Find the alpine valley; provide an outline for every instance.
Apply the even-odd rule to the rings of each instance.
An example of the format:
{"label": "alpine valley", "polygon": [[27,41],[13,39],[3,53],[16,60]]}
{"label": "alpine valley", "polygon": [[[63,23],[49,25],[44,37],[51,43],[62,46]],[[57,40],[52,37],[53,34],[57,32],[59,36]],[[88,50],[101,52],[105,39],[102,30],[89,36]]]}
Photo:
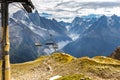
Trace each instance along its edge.
{"label": "alpine valley", "polygon": [[[48,19],[44,17],[41,16],[38,12],[39,11],[35,11],[32,13],[26,14],[23,10],[19,10],[11,15],[9,19],[10,36],[11,46],[10,52],[11,62],[14,63],[18,63],[22,62],[29,61],[33,60],[42,55],[50,54],[55,51],[51,46],[46,46],[45,43],[49,40],[52,34],[52,41],[53,41],[58,44],[58,47],[57,52],[64,52],[76,57],[88,56],[91,57],[99,55],[104,56],[109,56],[115,49],[117,47],[120,45],[120,17],[116,16],[118,15],[109,16],[105,16],[105,15],[97,17],[99,16],[97,16],[92,14],[87,16],[79,17],[75,17],[73,21],[69,23],[64,21],[58,22],[57,20],[53,19]],[[41,47],[37,47],[36,48],[35,43],[38,42],[42,44],[42,46]]]}

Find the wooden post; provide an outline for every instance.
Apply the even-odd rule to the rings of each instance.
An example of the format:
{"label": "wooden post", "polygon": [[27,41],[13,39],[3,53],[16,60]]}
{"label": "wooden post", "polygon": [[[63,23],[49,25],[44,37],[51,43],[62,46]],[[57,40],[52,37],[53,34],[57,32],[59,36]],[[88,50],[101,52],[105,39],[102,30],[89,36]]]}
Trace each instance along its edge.
{"label": "wooden post", "polygon": [[10,66],[9,53],[10,46],[9,35],[8,19],[8,4],[9,4],[6,0],[2,0],[1,7],[1,9],[2,13],[1,11],[2,17],[2,40],[3,38],[2,42],[3,40],[2,45],[2,80],[10,80]]}
{"label": "wooden post", "polygon": [[10,68],[10,66],[9,53],[10,47],[9,32],[8,21],[8,7],[9,3],[18,2],[22,3],[23,7],[25,8],[27,12],[32,12],[32,9],[34,9],[34,5],[32,4],[31,0],[0,0],[1,5],[1,9],[2,19],[1,17],[2,21],[1,19],[2,25],[2,44],[1,42],[2,46],[1,44],[2,52],[2,80],[10,80],[11,79]]}

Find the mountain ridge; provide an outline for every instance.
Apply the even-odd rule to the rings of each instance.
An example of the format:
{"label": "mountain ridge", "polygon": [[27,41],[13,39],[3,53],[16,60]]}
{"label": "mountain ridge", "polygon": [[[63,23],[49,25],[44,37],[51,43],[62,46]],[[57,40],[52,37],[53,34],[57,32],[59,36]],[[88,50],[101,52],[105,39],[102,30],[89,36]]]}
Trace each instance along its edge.
{"label": "mountain ridge", "polygon": [[[19,59],[18,62],[33,60],[39,56],[47,54],[49,54],[55,50],[50,47],[45,45],[46,41],[50,39],[50,35],[52,35],[52,40],[53,38],[54,42],[58,44],[58,48],[57,51],[62,51],[70,54],[77,57],[86,56],[92,57],[98,55],[102,55],[107,56],[112,53],[113,50],[119,45],[120,45],[119,38],[120,33],[119,32],[120,30],[119,26],[120,22],[120,17],[119,17],[116,15],[114,15],[110,17],[108,17],[104,15],[99,18],[95,17],[96,18],[84,18],[76,17],[73,21],[72,23],[59,22],[54,19],[47,19],[43,17],[42,18],[38,12],[39,11],[34,11],[34,13],[27,14],[23,11],[20,10],[12,15],[9,22],[10,28],[11,48],[10,52],[11,54],[11,62],[17,62],[16,58],[17,59]],[[33,44],[36,42],[40,43],[44,46],[38,47],[37,47]],[[107,48],[106,49],[102,47],[105,43]],[[25,56],[29,54],[29,58],[27,58],[27,56]],[[24,57],[24,58],[21,56],[22,54]],[[97,46],[96,48],[96,44],[98,44]],[[16,56],[15,54],[16,52]]]}
{"label": "mountain ridge", "polygon": [[[75,80],[84,79],[82,78],[87,79],[85,78],[92,80],[96,79],[99,80],[115,80],[113,79],[119,80],[120,78],[120,61],[118,60],[113,59],[108,57],[101,56],[90,58],[88,57],[76,58],[70,55],[65,53],[60,53],[56,52],[48,56],[42,56],[33,61],[29,62],[22,63],[16,64],[11,64],[12,78],[12,80],[17,79],[24,80],[42,80],[49,79],[54,76],[59,75],[67,80],[66,77],[69,79],[71,79],[70,75],[77,76],[77,79]],[[74,79],[75,79],[75,77],[71,78]]]}
{"label": "mountain ridge", "polygon": [[[50,35],[52,35],[53,42],[57,42],[55,43],[59,44],[59,45],[61,49],[64,45],[60,46],[62,45],[59,43],[63,42],[63,43],[71,41],[71,39],[66,33],[66,28],[64,27],[54,19],[53,20],[47,19],[43,17],[42,18],[36,10],[34,13],[32,13],[28,14],[21,10],[19,10],[11,16],[10,17],[9,21],[10,31],[11,48],[10,51],[11,62],[14,63],[23,62],[33,60],[41,55],[49,54],[55,50],[50,47],[45,45],[46,41],[50,39]],[[37,48],[35,45],[36,42],[38,42],[42,44],[41,48]]]}
{"label": "mountain ridge", "polygon": [[[120,35],[119,33],[120,31],[120,26],[119,28],[120,22],[119,23],[120,19],[118,16],[114,15],[110,17],[107,17],[104,15],[102,16],[87,29],[74,41],[66,45],[63,49],[63,51],[64,51],[71,54],[72,55],[76,57],[87,56],[91,57],[96,56],[102,55],[104,56],[108,56],[113,52],[116,47],[120,45],[120,41],[119,43],[120,37],[117,35]],[[78,30],[77,28],[76,30]],[[79,46],[76,46],[77,45]]]}

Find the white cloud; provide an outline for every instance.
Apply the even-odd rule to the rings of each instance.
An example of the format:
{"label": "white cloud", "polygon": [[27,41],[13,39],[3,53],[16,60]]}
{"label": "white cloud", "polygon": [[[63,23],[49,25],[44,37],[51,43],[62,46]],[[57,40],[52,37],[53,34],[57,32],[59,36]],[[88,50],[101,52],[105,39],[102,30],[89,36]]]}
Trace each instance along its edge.
{"label": "white cloud", "polygon": [[[43,13],[43,12],[45,13],[52,14],[51,18],[54,18],[58,20],[70,21],[76,16],[81,16],[91,14],[100,14],[111,15],[113,14],[120,15],[120,0],[32,0],[32,1],[34,4],[36,8],[39,12],[39,13]],[[8,12],[13,13],[14,13],[16,8],[14,7],[15,8],[11,7],[13,8]],[[17,9],[18,11],[18,8]]]}
{"label": "white cloud", "polygon": [[120,6],[120,0],[98,0],[100,1],[96,0],[32,0],[36,6],[36,7],[39,11],[40,13],[45,12],[51,14],[53,14],[52,18],[55,18],[59,20],[67,20],[65,21],[71,20],[76,16],[81,16],[91,14],[101,14],[110,15],[115,14],[120,15],[120,11],[117,10],[120,10],[119,4]]}

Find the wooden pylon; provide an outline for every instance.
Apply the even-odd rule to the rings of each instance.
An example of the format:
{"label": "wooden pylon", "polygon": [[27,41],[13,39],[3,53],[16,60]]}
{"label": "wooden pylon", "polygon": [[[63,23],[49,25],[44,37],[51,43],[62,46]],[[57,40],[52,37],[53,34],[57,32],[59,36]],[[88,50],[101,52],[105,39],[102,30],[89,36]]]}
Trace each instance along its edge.
{"label": "wooden pylon", "polygon": [[1,42],[2,46],[1,44],[2,52],[2,80],[11,80],[11,76],[10,71],[11,73],[10,68],[10,60],[9,55],[10,45],[9,34],[8,19],[8,7],[9,3],[16,2],[22,2],[23,7],[25,8],[27,12],[31,12],[32,10],[33,8],[34,10],[34,7],[31,1],[32,0],[0,0],[1,5],[1,9],[2,19],[1,17],[2,21],[1,19],[2,25],[2,44]]}

